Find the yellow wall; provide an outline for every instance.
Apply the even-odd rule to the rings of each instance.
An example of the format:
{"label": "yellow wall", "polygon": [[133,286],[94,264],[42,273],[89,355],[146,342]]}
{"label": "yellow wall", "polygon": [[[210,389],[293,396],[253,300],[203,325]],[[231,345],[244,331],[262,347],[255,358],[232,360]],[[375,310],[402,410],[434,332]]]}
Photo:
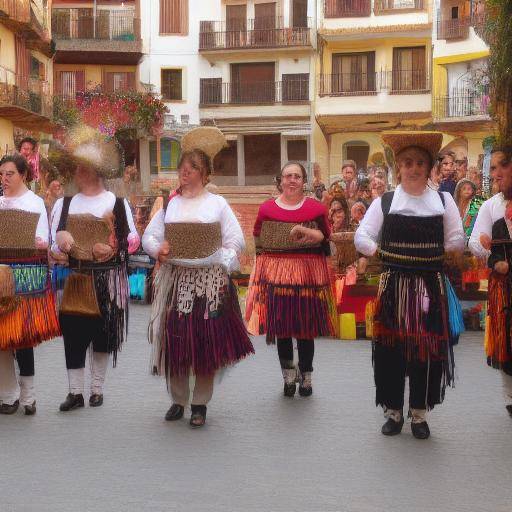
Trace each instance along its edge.
{"label": "yellow wall", "polygon": [[16,65],[15,60],[15,50],[14,33],[7,29],[7,28],[0,24],[0,65],[15,72]]}
{"label": "yellow wall", "polygon": [[85,80],[87,88],[93,88],[98,85],[101,85],[102,81],[102,75],[103,71],[108,72],[136,72],[137,66],[110,66],[92,65],[70,64],[56,64],[53,66],[55,77],[61,71],[77,71],[85,70]]}
{"label": "yellow wall", "polygon": [[13,125],[11,121],[4,119],[0,117],[0,156],[4,155],[6,151],[10,151],[14,148],[13,131]]}

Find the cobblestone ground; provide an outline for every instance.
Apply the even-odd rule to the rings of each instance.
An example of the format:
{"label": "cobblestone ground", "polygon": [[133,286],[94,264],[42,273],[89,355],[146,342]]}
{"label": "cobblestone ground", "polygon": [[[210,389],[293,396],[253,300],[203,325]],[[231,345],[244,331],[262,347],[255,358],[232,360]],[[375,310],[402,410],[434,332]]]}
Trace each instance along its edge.
{"label": "cobblestone ground", "polygon": [[186,420],[171,425],[162,419],[169,405],[164,382],[148,374],[149,347],[146,340],[148,306],[132,307],[130,338],[119,358],[118,367],[108,372],[104,407],[63,414],[57,411],[68,390],[61,339],[36,350],[38,414],[34,417],[18,415],[0,418],[1,512],[142,511],[382,511],[503,512],[512,510],[512,420],[505,412],[499,373],[484,365],[481,333],[465,334],[456,350],[458,377],[456,388],[448,391],[445,403],[430,414],[432,437],[427,441],[414,440],[407,423],[401,436],[386,439],[379,431],[384,418],[374,406],[370,346],[367,341],[347,342],[320,340],[316,348],[313,397],[285,399],[275,349],[267,347],[262,337],[255,340],[257,354],[226,373],[208,409],[208,423],[204,429],[191,431]]}

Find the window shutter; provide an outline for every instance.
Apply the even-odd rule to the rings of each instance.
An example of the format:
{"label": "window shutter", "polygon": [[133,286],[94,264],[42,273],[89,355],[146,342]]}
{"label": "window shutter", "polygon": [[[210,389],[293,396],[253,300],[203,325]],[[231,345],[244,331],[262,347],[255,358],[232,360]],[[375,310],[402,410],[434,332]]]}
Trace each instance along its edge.
{"label": "window shutter", "polygon": [[309,73],[304,73],[302,74],[282,74],[282,102],[301,101],[309,101]]}
{"label": "window shutter", "polygon": [[169,34],[188,35],[188,0],[160,0],[160,34],[164,35]]}

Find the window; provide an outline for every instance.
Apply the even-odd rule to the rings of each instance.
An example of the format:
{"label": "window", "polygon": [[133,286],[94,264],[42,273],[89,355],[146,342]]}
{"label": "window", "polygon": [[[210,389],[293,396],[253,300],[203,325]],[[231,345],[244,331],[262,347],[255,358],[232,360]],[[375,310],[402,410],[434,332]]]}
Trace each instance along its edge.
{"label": "window", "polygon": [[45,80],[45,67],[44,63],[43,63],[37,59],[35,57],[31,56],[30,69],[30,76],[34,78],[37,78],[41,80]]}
{"label": "window", "polygon": [[109,92],[128,91],[135,89],[135,72],[103,72],[103,88],[105,92]]}
{"label": "window", "polygon": [[275,97],[276,88],[275,77],[275,63],[271,62],[266,62],[262,63],[253,63],[231,64],[231,102],[241,104],[268,103],[275,103]]}
{"label": "window", "polygon": [[160,26],[159,31],[160,35],[188,35],[188,0],[160,0]]}
{"label": "window", "polygon": [[395,91],[416,91],[425,90],[427,86],[426,67],[426,54],[425,47],[410,47],[408,48],[393,48],[393,55],[392,89]]}
{"label": "window", "polygon": [[204,78],[200,80],[200,103],[204,105],[207,104],[222,104],[222,78]]}
{"label": "window", "polygon": [[363,53],[357,53],[337,54],[333,55],[332,62],[332,93],[349,93],[372,92],[376,90],[375,77],[375,52],[367,52]]}
{"label": "window", "polygon": [[[167,172],[176,171],[181,153],[179,142],[177,140],[168,138],[162,138],[160,141],[160,172]],[[150,170],[151,174],[158,174],[158,160],[157,141],[150,141]]]}
{"label": "window", "polygon": [[451,18],[454,19],[458,19],[459,17],[459,7],[457,6],[453,6],[451,9]]}
{"label": "window", "polygon": [[161,72],[161,93],[164,100],[171,100],[178,101],[183,99],[182,94],[182,69],[162,69]]}
{"label": "window", "polygon": [[282,102],[305,101],[309,101],[309,76],[308,72],[303,74],[282,74]]}
{"label": "window", "polygon": [[81,92],[85,90],[85,71],[81,70],[77,70],[73,71],[62,71],[58,73],[56,83],[58,92],[65,98],[74,99],[77,92]]}

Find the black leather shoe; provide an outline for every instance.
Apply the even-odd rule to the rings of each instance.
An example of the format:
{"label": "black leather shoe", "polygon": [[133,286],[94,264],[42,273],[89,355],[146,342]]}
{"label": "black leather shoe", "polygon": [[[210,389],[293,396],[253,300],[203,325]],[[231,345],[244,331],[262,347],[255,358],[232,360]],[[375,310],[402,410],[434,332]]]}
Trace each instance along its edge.
{"label": "black leather shoe", "polygon": [[24,411],[25,415],[35,415],[36,413],[36,404],[35,400],[32,404],[24,406]]}
{"label": "black leather shoe", "polygon": [[178,420],[182,418],[184,414],[184,407],[178,404],[173,403],[167,412],[165,416],[165,420],[168,421],[174,421]]}
{"label": "black leather shoe", "polygon": [[296,384],[294,383],[290,384],[286,383],[284,383],[284,388],[283,393],[285,397],[292,397],[295,395],[296,389]]}
{"label": "black leather shoe", "polygon": [[506,405],[506,409],[509,415],[512,417],[512,404],[508,404],[510,405]]}
{"label": "black leather shoe", "polygon": [[428,425],[429,424],[425,421],[418,423],[411,423],[411,428],[413,436],[417,439],[426,439],[430,437],[430,431]]}
{"label": "black leather shoe", "polygon": [[60,406],[60,411],[65,412],[73,410],[79,408],[84,407],[84,399],[82,394],[75,395],[71,393],[69,393],[66,398],[66,399]]}
{"label": "black leather shoe", "polygon": [[312,392],[312,387],[307,387],[299,386],[299,395],[303,397],[308,397],[312,395],[313,391]]}
{"label": "black leather shoe", "polygon": [[102,405],[103,405],[103,394],[92,394],[89,399],[89,406],[92,407],[98,407]]}
{"label": "black leather shoe", "polygon": [[204,426],[206,419],[206,415],[207,407],[204,405],[191,405],[191,409],[192,413],[190,420],[190,425],[195,428],[198,428]]}
{"label": "black leather shoe", "polygon": [[391,418],[386,421],[382,427],[381,431],[383,435],[390,436],[397,435],[401,433],[404,422],[403,416],[399,422],[397,422]]}
{"label": "black leather shoe", "polygon": [[0,414],[10,415],[16,413],[19,407],[19,400],[17,400],[11,405],[3,403],[0,406]]}

